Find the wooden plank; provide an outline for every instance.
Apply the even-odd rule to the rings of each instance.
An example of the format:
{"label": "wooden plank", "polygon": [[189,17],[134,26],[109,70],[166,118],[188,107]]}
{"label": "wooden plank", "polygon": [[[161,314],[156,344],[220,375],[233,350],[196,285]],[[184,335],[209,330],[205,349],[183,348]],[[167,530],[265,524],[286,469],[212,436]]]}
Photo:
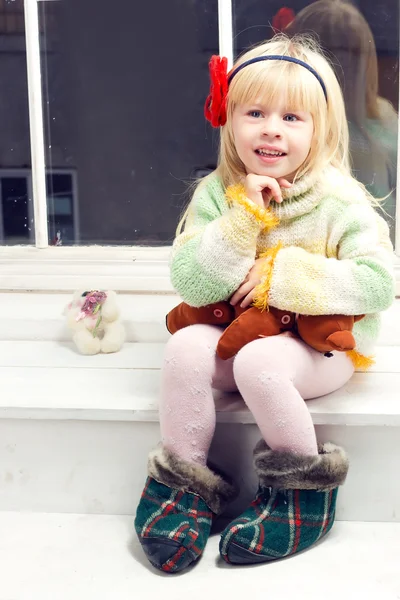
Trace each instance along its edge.
{"label": "wooden plank", "polygon": [[[0,340],[35,340],[39,339],[70,340],[72,335],[66,328],[63,313],[64,308],[71,299],[71,293],[20,293],[0,293]],[[127,329],[129,341],[136,341],[135,328],[140,330],[140,340],[149,341],[164,341],[168,335],[165,326],[165,316],[181,299],[173,293],[162,295],[152,294],[119,293],[118,300],[122,319]],[[396,345],[400,346],[400,299],[394,302],[390,309],[382,313],[382,329],[378,342],[379,346]],[[146,339],[142,325],[148,325],[151,330],[151,335]]]}
{"label": "wooden plank", "polygon": [[72,342],[59,342],[47,341],[43,342],[18,341],[14,342],[0,342],[0,367],[25,367],[52,368],[86,370],[95,369],[160,369],[165,345],[158,343],[126,343],[119,352],[110,354],[100,354],[92,356],[87,356],[80,354]]}
{"label": "wooden plank", "polygon": [[[0,418],[109,420],[138,421],[158,421],[157,406],[160,389],[160,370],[136,369],[96,369],[35,367],[0,367]],[[315,424],[352,425],[400,426],[400,402],[399,398],[400,378],[399,373],[369,373],[368,375],[357,373],[342,389],[332,394],[308,402]],[[215,392],[219,422],[253,423],[254,419],[240,398],[239,394],[226,394]]]}
{"label": "wooden plank", "polygon": [[[59,368],[90,369],[157,369],[161,368],[165,348],[165,344],[159,343],[126,343],[119,352],[112,354],[100,354],[93,356],[80,355],[72,342],[32,341],[0,341],[0,366],[7,367],[36,367],[44,368],[48,367]],[[376,348],[376,363],[369,372],[382,373],[400,373],[400,346],[384,346]]]}

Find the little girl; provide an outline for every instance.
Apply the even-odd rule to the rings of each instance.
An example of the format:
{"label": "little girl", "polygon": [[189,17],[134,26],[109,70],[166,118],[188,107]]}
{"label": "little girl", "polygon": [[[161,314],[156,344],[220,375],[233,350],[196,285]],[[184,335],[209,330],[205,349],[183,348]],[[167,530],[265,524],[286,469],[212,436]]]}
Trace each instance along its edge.
{"label": "little girl", "polygon": [[258,339],[244,346],[233,359],[221,361],[215,351],[223,330],[216,325],[198,324],[181,329],[168,341],[163,369],[160,415],[162,445],[149,455],[147,482],[136,514],[135,529],[151,564],[168,573],[179,572],[201,556],[208,538],[213,516],[220,514],[237,492],[229,478],[207,467],[207,458],[215,427],[216,418],[212,390],[240,391],[263,436],[254,451],[254,467],[261,485],[249,508],[229,525],[221,535],[220,554],[230,564],[247,564],[274,560],[309,548],[333,526],[338,486],[345,481],[349,464],[344,450],[331,443],[318,444],[306,400],[327,394],[343,386],[354,373],[354,364],[365,366],[379,331],[379,312],[388,308],[394,299],[391,244],[387,225],[371,206],[375,202],[362,185],[351,177],[348,156],[348,132],[342,95],[333,71],[314,43],[305,39],[279,36],[246,52],[227,75],[225,58],[213,57],[210,63],[212,83],[204,112],[213,125],[222,127],[218,168],[199,183],[184,219],[184,229],[174,241],[171,263],[171,281],[182,299],[192,306],[199,307],[226,300],[244,307],[255,303],[306,315],[367,315],[354,325],[356,353],[333,352],[329,358],[314,350],[291,333]]}

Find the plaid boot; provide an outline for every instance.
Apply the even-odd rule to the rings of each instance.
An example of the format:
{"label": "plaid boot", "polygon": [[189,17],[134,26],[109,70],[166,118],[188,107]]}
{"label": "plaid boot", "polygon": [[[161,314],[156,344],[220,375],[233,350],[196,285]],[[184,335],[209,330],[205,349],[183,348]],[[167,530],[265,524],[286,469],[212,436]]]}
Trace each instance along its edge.
{"label": "plaid boot", "polygon": [[338,486],[344,483],[348,469],[348,461],[343,449],[328,442],[320,447],[318,456],[307,456],[285,451],[272,451],[263,440],[257,444],[254,453],[254,465],[260,481],[259,490],[254,500],[243,514],[231,523],[223,532],[220,543],[220,552],[225,561],[232,564],[249,564],[270,561],[294,554],[312,546],[330,530],[334,522]]}
{"label": "plaid boot", "polygon": [[232,500],[237,494],[235,487],[220,475],[215,473],[206,467],[186,462],[165,448],[159,447],[150,454],[148,465],[148,478],[137,511],[135,521],[135,529],[146,555],[153,566],[168,573],[175,573],[182,570],[200,557],[208,540],[213,516],[221,513],[228,501]]}

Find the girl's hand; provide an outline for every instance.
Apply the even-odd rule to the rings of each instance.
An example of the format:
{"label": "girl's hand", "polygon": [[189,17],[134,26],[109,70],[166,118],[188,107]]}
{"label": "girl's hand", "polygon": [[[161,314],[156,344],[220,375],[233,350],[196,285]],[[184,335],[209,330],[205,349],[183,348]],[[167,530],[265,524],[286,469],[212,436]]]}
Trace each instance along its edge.
{"label": "girl's hand", "polygon": [[252,174],[248,174],[245,179],[244,182],[245,191],[247,198],[262,208],[267,209],[272,199],[281,204],[282,198],[281,187],[290,188],[292,184],[287,180],[283,178],[275,179],[271,177]]}
{"label": "girl's hand", "polygon": [[255,288],[261,281],[261,267],[271,260],[268,258],[258,258],[255,262],[244,281],[238,289],[230,299],[230,304],[234,306],[242,299],[240,306],[243,308],[250,306],[254,302],[255,294]]}

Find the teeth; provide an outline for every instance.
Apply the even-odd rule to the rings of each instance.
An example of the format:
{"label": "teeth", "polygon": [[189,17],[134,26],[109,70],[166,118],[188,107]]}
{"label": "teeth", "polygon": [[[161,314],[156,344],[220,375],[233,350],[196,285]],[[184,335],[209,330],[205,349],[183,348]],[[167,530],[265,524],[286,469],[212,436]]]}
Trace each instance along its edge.
{"label": "teeth", "polygon": [[284,153],[276,151],[272,151],[262,149],[258,149],[256,152],[261,155],[270,156],[283,156],[284,154]]}

